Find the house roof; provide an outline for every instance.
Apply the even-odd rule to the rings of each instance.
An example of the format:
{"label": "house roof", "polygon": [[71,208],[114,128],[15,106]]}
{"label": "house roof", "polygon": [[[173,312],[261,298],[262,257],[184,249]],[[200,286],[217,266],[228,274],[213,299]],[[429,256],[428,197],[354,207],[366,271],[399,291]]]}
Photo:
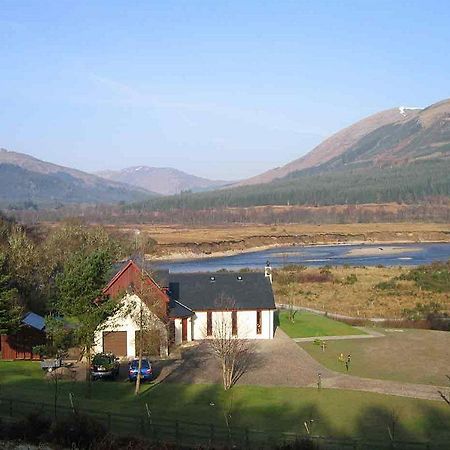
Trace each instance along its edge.
{"label": "house roof", "polygon": [[190,317],[194,315],[194,312],[189,308],[184,305],[178,301],[171,299],[169,305],[169,317],[172,318],[185,318]]}
{"label": "house roof", "polygon": [[155,269],[150,262],[140,259],[134,258],[136,259],[131,259],[114,263],[111,267],[106,276],[106,279],[110,282],[124,270],[130,263],[132,260],[142,271],[142,269],[161,287],[167,287],[169,282],[169,270]]}
{"label": "house roof", "polygon": [[24,317],[22,320],[22,324],[29,326],[36,329],[40,331],[44,330],[45,326],[45,321],[44,317],[41,316],[32,312],[28,312]]}
{"label": "house roof", "polygon": [[174,273],[169,275],[169,294],[172,299],[180,302],[185,306],[194,311],[211,310],[221,310],[225,307],[231,309],[251,310],[256,309],[275,309],[275,304],[271,282],[261,273]]}

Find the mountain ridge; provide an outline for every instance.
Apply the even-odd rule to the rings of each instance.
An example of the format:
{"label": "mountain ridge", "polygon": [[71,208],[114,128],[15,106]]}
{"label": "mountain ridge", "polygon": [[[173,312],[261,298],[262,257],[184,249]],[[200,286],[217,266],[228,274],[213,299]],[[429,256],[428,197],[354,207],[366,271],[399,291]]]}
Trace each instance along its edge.
{"label": "mountain ridge", "polygon": [[119,182],[109,181],[94,175],[75,169],[44,161],[27,154],[11,151],[1,148],[0,153],[0,203],[13,205],[22,203],[35,204],[82,203],[114,203],[124,201],[133,201],[140,200],[156,194],[140,188],[133,187]]}
{"label": "mountain ridge", "polygon": [[134,186],[143,188],[162,195],[171,195],[180,193],[184,191],[203,191],[221,187],[231,183],[229,181],[217,180],[212,180],[187,173],[178,169],[167,167],[153,167],[142,165],[129,167],[119,170],[108,170],[96,172],[96,175],[109,180],[117,181]]}
{"label": "mountain ridge", "polygon": [[311,168],[326,162],[343,153],[360,139],[368,134],[384,125],[399,122],[406,121],[416,116],[419,110],[405,107],[394,107],[368,116],[356,122],[333,134],[327,138],[309,152],[302,156],[280,167],[265,172],[234,184],[231,186],[241,186],[265,183],[282,178],[293,172]]}
{"label": "mountain ridge", "polygon": [[273,170],[268,177],[260,176],[217,191],[149,200],[137,206],[149,210],[173,210],[177,208],[199,210],[234,207],[308,205],[314,206],[389,202],[410,203],[425,201],[432,198],[448,201],[450,197],[450,98],[421,109],[398,108],[387,110],[358,122],[333,135],[306,155],[281,168]]}

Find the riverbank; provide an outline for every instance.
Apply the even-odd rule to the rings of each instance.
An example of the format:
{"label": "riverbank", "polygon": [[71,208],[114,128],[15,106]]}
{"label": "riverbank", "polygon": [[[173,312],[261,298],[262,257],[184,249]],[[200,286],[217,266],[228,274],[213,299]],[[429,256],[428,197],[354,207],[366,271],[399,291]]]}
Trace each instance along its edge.
{"label": "riverbank", "polygon": [[[346,256],[368,256],[404,254],[413,251],[420,251],[420,246],[408,248],[409,249],[395,247],[395,245],[406,244],[431,244],[450,243],[450,241],[423,241],[419,242],[415,241],[402,240],[393,242],[379,241],[368,242],[364,241],[325,243],[303,244],[305,245],[295,244],[289,244],[294,248],[299,248],[328,247],[331,245],[342,247],[349,247],[357,245],[367,245],[374,246],[383,245],[383,248],[357,248],[349,250]],[[175,262],[190,261],[237,256],[236,255],[253,253],[280,248],[286,248],[286,244],[274,244],[237,250],[219,251],[210,253],[179,252],[166,255],[147,255],[147,257],[153,261],[166,262]],[[283,252],[275,256],[284,256]]]}
{"label": "riverbank", "polygon": [[420,223],[375,223],[373,224],[332,224],[318,225],[300,224],[278,225],[239,225],[224,227],[203,227],[161,226],[137,224],[129,224],[125,226],[117,226],[113,228],[123,233],[134,233],[137,228],[145,235],[153,239],[155,243],[151,257],[158,260],[181,260],[232,256],[244,253],[261,251],[280,247],[358,244],[362,245],[369,244],[392,245],[404,243],[412,244],[419,243],[450,243],[450,226],[446,224]]}

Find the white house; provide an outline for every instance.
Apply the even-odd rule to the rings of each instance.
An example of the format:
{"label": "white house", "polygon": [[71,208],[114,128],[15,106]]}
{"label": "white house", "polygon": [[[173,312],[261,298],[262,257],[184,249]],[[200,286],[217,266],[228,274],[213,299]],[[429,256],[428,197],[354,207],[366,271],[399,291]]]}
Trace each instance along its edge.
{"label": "white house", "polygon": [[[176,345],[192,341],[207,339],[214,337],[218,327],[225,324],[233,337],[245,339],[272,339],[274,335],[274,320],[275,304],[272,288],[270,267],[266,267],[264,273],[173,273],[164,272],[151,274],[143,264],[131,260],[120,267],[103,292],[107,295],[122,297],[122,308],[101,325],[96,333],[96,352],[110,351],[121,357],[135,357],[137,353],[136,339],[139,334],[139,322],[136,318],[139,311],[146,310],[146,320],[150,320],[159,342],[160,354],[166,355],[170,344]],[[152,291],[152,296],[159,304],[160,308],[155,313],[154,303],[150,306],[147,299],[141,299],[135,286],[144,276],[146,287]]]}

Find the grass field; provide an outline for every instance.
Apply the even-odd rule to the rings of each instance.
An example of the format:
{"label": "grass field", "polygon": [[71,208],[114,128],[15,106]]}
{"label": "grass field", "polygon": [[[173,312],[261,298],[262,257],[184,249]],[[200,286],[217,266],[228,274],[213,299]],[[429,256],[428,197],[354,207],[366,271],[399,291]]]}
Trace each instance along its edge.
{"label": "grass field", "polygon": [[[300,388],[273,388],[250,386],[237,386],[227,393],[219,385],[185,385],[164,383],[153,388],[151,384],[145,386],[137,399],[133,394],[133,387],[129,383],[120,381],[115,382],[102,381],[94,383],[92,400],[84,400],[85,384],[78,382],[61,382],[59,386],[59,403],[69,405],[68,393],[72,392],[78,405],[95,409],[103,412],[108,411],[129,414],[144,414],[144,403],[148,403],[155,417],[195,421],[224,426],[224,412],[231,412],[233,425],[256,429],[304,432],[303,421],[314,419],[314,434],[338,437],[351,437],[388,439],[387,428],[390,424],[393,412],[399,416],[396,439],[426,440],[431,439],[442,443],[450,441],[450,408],[444,403],[352,391]],[[38,364],[25,362],[0,362],[1,396],[13,396],[20,399],[52,403],[54,392],[54,383],[45,381]]]}
{"label": "grass field", "polygon": [[286,311],[280,311],[278,315],[280,327],[284,331],[292,338],[314,337],[321,336],[331,336],[356,335],[365,334],[364,332],[356,328],[341,322],[336,321],[320,315],[304,311],[297,311],[294,317],[294,323],[290,320]]}
{"label": "grass field", "polygon": [[340,353],[352,355],[349,374],[365,377],[444,386],[450,385],[449,380],[446,375],[450,375],[450,333],[438,331],[420,330],[393,330],[389,331],[379,330],[386,334],[386,337],[360,340],[328,341],[325,353],[318,346],[311,343],[302,343],[301,346],[318,361],[330,369],[341,372],[346,372],[345,365],[337,360]]}
{"label": "grass field", "polygon": [[[320,269],[312,268],[288,268],[275,271],[273,284],[276,301],[280,303],[286,303],[290,295],[296,305],[308,307],[315,309],[362,318],[375,317],[402,318],[403,309],[415,307],[418,302],[425,303],[433,301],[441,304],[444,310],[450,311],[450,296],[446,293],[431,292],[421,289],[413,281],[403,280],[396,280],[393,288],[383,289],[376,288],[381,283],[387,283],[403,274],[408,273],[410,269],[398,267],[331,267],[329,278],[319,282],[314,280],[320,275]],[[348,282],[351,276],[352,282]]]}

